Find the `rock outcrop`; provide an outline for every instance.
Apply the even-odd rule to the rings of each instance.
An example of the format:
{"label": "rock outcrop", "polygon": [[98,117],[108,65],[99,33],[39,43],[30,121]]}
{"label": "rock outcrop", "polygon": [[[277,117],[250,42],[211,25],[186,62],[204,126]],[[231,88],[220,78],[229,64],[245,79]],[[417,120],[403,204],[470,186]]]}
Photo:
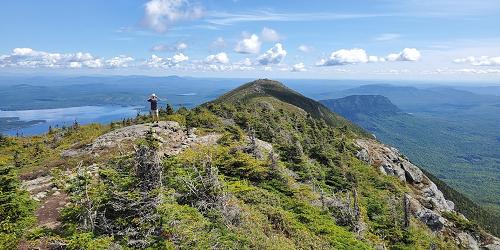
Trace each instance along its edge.
{"label": "rock outcrop", "polygon": [[493,236],[483,231],[480,235],[458,228],[454,223],[443,216],[444,213],[454,212],[455,207],[453,202],[445,199],[444,195],[438,188],[418,167],[413,164],[395,148],[384,145],[374,140],[368,139],[358,139],[355,144],[360,148],[356,155],[357,158],[376,167],[384,174],[394,176],[412,187],[412,192],[407,195],[409,202],[409,209],[412,215],[417,218],[435,232],[453,237],[458,245],[466,249],[500,249],[500,240]]}
{"label": "rock outcrop", "polygon": [[150,123],[134,125],[114,130],[99,137],[92,143],[80,149],[71,149],[63,151],[62,156],[65,157],[70,157],[85,154],[90,154],[97,155],[108,150],[115,149],[125,148],[137,140],[145,138],[145,135],[150,131],[152,131],[155,138],[160,144],[160,155],[174,155],[179,153],[184,149],[197,144],[214,144],[222,136],[218,134],[210,134],[202,136],[197,136],[194,129],[187,131],[180,126],[177,122],[169,121],[161,121],[157,123]]}

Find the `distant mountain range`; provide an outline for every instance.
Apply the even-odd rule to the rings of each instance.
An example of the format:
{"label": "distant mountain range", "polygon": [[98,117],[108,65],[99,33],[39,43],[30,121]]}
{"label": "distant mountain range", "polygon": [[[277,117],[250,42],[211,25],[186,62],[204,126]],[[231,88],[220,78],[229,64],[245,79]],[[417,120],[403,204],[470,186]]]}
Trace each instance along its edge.
{"label": "distant mountain range", "polygon": [[386,97],[381,95],[353,95],[337,99],[324,100],[320,101],[323,104],[332,110],[351,120],[355,118],[357,114],[364,114],[376,116],[381,115],[395,115],[403,112]]}

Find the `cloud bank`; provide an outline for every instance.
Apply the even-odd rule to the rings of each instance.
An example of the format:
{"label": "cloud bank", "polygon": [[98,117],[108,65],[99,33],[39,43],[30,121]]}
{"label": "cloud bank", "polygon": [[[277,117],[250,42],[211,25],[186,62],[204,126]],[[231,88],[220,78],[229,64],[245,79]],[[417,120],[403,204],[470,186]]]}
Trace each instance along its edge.
{"label": "cloud bank", "polygon": [[134,61],[135,59],[131,57],[123,55],[118,56],[104,60],[106,59],[96,57],[89,53],[84,52],[68,53],[58,53],[39,51],[29,48],[16,48],[8,55],[0,55],[0,67],[42,68],[109,68],[128,67],[130,63]]}
{"label": "cloud bank", "polygon": [[366,51],[358,48],[352,49],[343,49],[332,52],[329,57],[320,59],[316,64],[318,66],[333,66],[353,64],[372,63],[378,62],[393,61],[418,61],[421,57],[421,53],[417,49],[413,48],[406,48],[401,51],[402,52],[389,54],[387,57],[381,57],[370,55],[368,55]]}
{"label": "cloud bank", "polygon": [[496,57],[484,56],[477,57],[473,56],[468,56],[470,57],[456,59],[452,62],[459,63],[466,63],[475,66],[500,66],[500,56]]}

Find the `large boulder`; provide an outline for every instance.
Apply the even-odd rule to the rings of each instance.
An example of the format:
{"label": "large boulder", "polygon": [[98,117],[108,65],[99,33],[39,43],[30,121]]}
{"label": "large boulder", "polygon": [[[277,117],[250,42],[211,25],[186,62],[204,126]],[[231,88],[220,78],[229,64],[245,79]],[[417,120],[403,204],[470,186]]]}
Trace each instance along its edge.
{"label": "large boulder", "polygon": [[449,211],[453,210],[453,207],[450,207],[451,203],[448,203],[441,191],[439,190],[435,184],[431,182],[429,185],[421,189],[422,195],[422,199],[430,204],[431,206],[430,208],[441,212],[444,211]]}

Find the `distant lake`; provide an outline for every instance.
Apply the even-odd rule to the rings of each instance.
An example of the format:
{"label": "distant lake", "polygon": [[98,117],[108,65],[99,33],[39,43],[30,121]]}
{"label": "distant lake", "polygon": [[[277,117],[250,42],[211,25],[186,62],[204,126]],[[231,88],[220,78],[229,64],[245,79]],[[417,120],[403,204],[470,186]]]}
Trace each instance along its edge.
{"label": "distant lake", "polygon": [[50,109],[29,110],[9,111],[4,111],[0,110],[0,118],[9,117],[18,117],[21,122],[27,122],[37,120],[41,120],[45,121],[27,127],[3,131],[0,126],[0,130],[3,134],[14,135],[18,132],[23,135],[35,135],[47,132],[49,126],[56,127],[67,126],[72,125],[75,120],[80,124],[97,123],[108,123],[126,118],[136,117],[137,113],[145,108],[142,106],[130,106],[126,107],[118,106],[80,106],[82,107],[77,107]]}

